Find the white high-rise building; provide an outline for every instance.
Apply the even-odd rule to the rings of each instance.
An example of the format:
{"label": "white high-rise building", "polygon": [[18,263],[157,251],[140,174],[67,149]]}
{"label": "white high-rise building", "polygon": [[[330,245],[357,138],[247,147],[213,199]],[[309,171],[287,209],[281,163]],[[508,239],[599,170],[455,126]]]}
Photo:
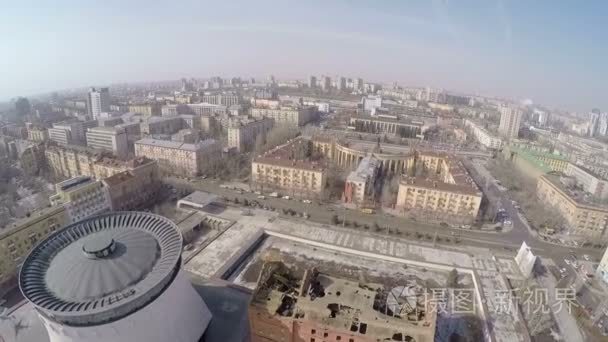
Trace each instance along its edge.
{"label": "white high-rise building", "polygon": [[110,109],[110,103],[109,88],[105,87],[98,90],[91,88],[87,96],[87,110],[89,115],[95,120],[97,119],[100,113],[104,112],[108,112]]}
{"label": "white high-rise building", "polygon": [[501,116],[500,118],[499,133],[508,139],[517,138],[520,126],[521,121],[522,113],[518,108],[514,108],[509,106],[500,106],[499,109]]}
{"label": "white high-rise building", "polygon": [[588,134],[589,136],[593,136],[597,134],[599,124],[600,114],[601,114],[599,109],[592,109],[592,110],[589,115],[590,119],[589,120],[589,127]]}

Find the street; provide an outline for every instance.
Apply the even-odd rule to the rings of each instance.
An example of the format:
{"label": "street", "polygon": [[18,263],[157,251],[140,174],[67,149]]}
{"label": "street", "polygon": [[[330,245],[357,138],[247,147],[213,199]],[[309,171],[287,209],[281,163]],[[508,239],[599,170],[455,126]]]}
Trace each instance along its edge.
{"label": "street", "polygon": [[486,232],[451,228],[389,215],[384,213],[366,214],[356,210],[351,210],[335,204],[320,203],[315,200],[308,204],[294,199],[289,200],[264,196],[263,199],[255,193],[228,189],[220,187],[221,181],[196,179],[191,181],[175,178],[166,178],[166,182],[179,189],[204,191],[216,194],[233,201],[236,197],[241,205],[245,199],[249,202],[259,202],[261,207],[273,208],[278,211],[289,210],[310,215],[309,220],[325,224],[332,224],[333,218],[337,216],[340,222],[347,221],[342,225],[356,229],[367,229],[403,238],[436,241],[436,243],[463,244],[480,247],[487,247],[502,251],[515,252],[524,240],[539,256],[553,259],[557,262],[564,259],[573,250],[577,250],[581,255],[586,254],[598,259],[604,251],[598,249],[562,246],[538,240],[519,217],[510,200],[492,184],[490,191],[501,196],[503,207],[508,213],[511,218],[513,229],[507,232]]}

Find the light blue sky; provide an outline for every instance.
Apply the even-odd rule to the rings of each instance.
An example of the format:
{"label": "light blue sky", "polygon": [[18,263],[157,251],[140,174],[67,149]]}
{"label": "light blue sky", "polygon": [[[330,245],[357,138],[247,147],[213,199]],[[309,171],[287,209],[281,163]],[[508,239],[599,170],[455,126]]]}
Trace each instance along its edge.
{"label": "light blue sky", "polygon": [[119,82],[176,79],[183,77],[234,76],[265,76],[272,73],[280,78],[295,77],[304,79],[310,74],[360,76],[367,80],[394,81],[407,85],[427,85],[470,93],[532,99],[536,102],[583,112],[594,106],[608,110],[605,82],[607,78],[608,35],[604,18],[608,16],[608,3],[601,1],[466,1],[316,1],[174,1],[15,1],[1,0],[0,9],[0,99],[61,89]]}

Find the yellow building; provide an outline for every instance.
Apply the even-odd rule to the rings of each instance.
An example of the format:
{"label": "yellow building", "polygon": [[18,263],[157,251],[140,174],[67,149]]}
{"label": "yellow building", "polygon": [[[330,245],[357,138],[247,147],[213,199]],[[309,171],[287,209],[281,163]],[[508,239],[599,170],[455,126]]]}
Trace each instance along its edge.
{"label": "yellow building", "polygon": [[251,116],[255,118],[260,118],[265,117],[274,119],[275,124],[279,125],[302,126],[309,122],[313,119],[314,111],[314,107],[291,107],[269,108],[259,108],[255,107],[251,109]]}
{"label": "yellow building", "polygon": [[218,142],[212,139],[204,140],[194,144],[163,140],[145,138],[135,142],[135,156],[144,156],[158,161],[160,167],[168,173],[186,176],[196,176],[201,174],[205,166],[209,164],[221,155],[221,148]]}
{"label": "yellow building", "polygon": [[556,209],[565,220],[570,234],[594,238],[604,237],[608,221],[608,207],[591,202],[590,198],[568,184],[575,184],[573,179],[566,177],[560,177],[557,175],[549,174],[540,177],[537,184],[537,197],[544,203]]}
{"label": "yellow building", "polygon": [[46,161],[50,169],[56,177],[63,178],[71,178],[79,176],[89,176],[99,180],[124,171],[130,170],[144,163],[149,162],[149,159],[141,158],[135,158],[127,161],[116,159],[108,152],[100,152],[77,146],[53,146],[47,148],[45,152]]}
{"label": "yellow building", "polygon": [[397,198],[396,207],[403,210],[404,214],[439,221],[471,223],[477,218],[482,198],[482,193],[470,177],[460,161],[448,155],[436,153],[425,152],[418,154],[416,163],[423,169],[416,172],[424,174],[424,176],[404,177],[400,182]]}
{"label": "yellow building", "polygon": [[140,114],[144,116],[145,117],[156,116],[160,116],[161,114],[161,106],[162,105],[153,103],[151,104],[131,104],[128,106],[129,112]]}
{"label": "yellow building", "polygon": [[43,142],[48,140],[49,138],[48,130],[45,128],[33,128],[28,130],[28,140],[39,142]]}
{"label": "yellow building", "polygon": [[55,206],[32,213],[29,217],[23,219],[4,228],[0,234],[0,288],[5,289],[15,285],[19,269],[21,263],[35,244],[53,232],[61,228],[68,223],[68,216],[64,206]]}
{"label": "yellow building", "polygon": [[302,139],[295,139],[282,146],[279,146],[261,156],[255,158],[252,162],[252,182],[255,188],[262,190],[282,191],[286,195],[307,198],[318,197],[322,195],[326,182],[326,169],[323,162],[318,160],[302,159],[298,160],[293,157],[293,152],[297,147],[296,145],[309,143],[309,141]]}
{"label": "yellow building", "polygon": [[103,213],[110,210],[110,204],[107,190],[101,181],[95,180],[89,176],[80,176],[55,184],[56,193],[49,198],[52,205],[64,205],[68,214],[70,223],[77,222],[90,216]]}
{"label": "yellow building", "polygon": [[148,159],[146,163],[132,169],[118,173],[106,178],[102,181],[107,190],[110,202],[111,209],[115,211],[132,210],[140,209],[141,207],[152,204],[155,201],[160,189],[160,180],[158,162]]}

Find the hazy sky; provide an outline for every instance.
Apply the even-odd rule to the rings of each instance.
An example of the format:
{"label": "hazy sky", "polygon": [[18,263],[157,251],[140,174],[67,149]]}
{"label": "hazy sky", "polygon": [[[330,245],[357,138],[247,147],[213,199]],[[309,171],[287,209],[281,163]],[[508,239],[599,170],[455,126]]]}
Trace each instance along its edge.
{"label": "hazy sky", "polygon": [[604,1],[465,1],[310,1],[154,1],[16,1],[0,0],[0,99],[60,89],[121,82],[177,79],[182,77],[235,76],[265,76],[272,73],[279,78],[295,77],[305,79],[310,73],[359,77],[375,81],[396,81],[405,85],[426,85],[464,92],[532,99],[538,103],[584,111],[596,106],[608,110],[605,82],[608,77],[608,37],[605,20],[608,15],[608,3]]}

